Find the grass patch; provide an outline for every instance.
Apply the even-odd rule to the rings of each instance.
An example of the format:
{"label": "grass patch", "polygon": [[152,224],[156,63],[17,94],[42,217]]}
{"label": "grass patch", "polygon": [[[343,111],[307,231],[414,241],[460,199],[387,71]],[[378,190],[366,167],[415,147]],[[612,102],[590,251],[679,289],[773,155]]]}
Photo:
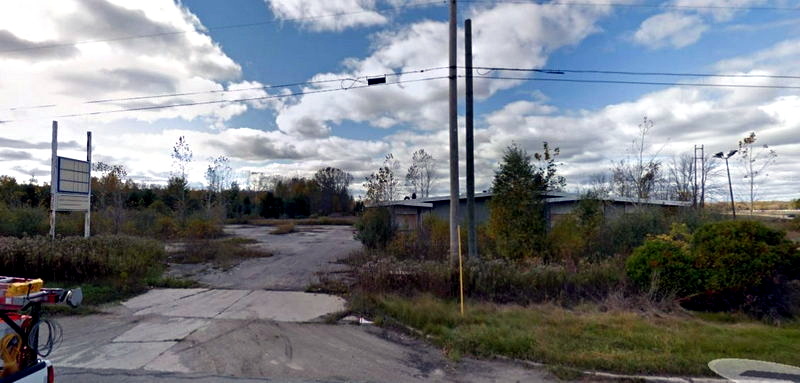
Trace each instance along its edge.
{"label": "grass patch", "polygon": [[548,304],[524,306],[467,303],[466,316],[460,316],[457,303],[426,296],[407,298],[384,296],[358,302],[371,301],[374,306],[370,308],[378,318],[383,315],[420,330],[452,356],[469,355],[480,357],[503,356],[574,368],[632,374],[712,375],[706,363],[717,358],[742,358],[766,360],[793,365],[800,365],[800,323],[794,322],[776,326],[742,318],[679,314],[643,315],[628,311],[600,311],[597,306],[583,305],[574,311]]}
{"label": "grass patch", "polygon": [[310,218],[288,219],[265,219],[261,218],[257,219],[249,219],[246,223],[251,225],[266,226],[277,226],[290,223],[301,226],[308,225],[334,225],[351,226],[355,224],[359,217],[349,216],[347,217],[326,217]]}
{"label": "grass patch", "polygon": [[244,238],[236,237],[230,237],[226,238],[189,241],[180,250],[170,255],[170,261],[176,263],[194,264],[199,263],[210,263],[218,267],[225,269],[232,267],[243,259],[269,257],[274,255],[268,251],[249,245],[256,241]]}
{"label": "grass patch", "polygon": [[286,223],[284,224],[278,225],[275,229],[271,231],[271,234],[280,235],[292,233],[296,231],[295,228],[295,224],[293,223]]}

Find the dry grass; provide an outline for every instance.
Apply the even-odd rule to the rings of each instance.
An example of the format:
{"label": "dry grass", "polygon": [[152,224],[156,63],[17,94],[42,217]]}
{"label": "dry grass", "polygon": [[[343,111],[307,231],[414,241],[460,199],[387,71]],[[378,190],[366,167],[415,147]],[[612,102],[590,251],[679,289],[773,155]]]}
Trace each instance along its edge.
{"label": "dry grass", "polygon": [[283,223],[285,224],[278,225],[275,229],[270,232],[271,234],[280,235],[292,233],[296,231],[295,224],[293,223]]}
{"label": "dry grass", "polygon": [[793,365],[800,365],[800,323],[796,322],[775,326],[729,314],[694,314],[686,312],[675,313],[645,310],[619,310],[597,305],[584,305],[571,309],[549,304],[523,306],[467,302],[466,315],[460,316],[457,303],[426,296],[407,298],[384,296],[372,298],[377,321],[384,323],[396,321],[421,331],[453,358],[469,355],[490,358],[498,355],[582,369],[644,374],[712,375],[706,364],[711,360],[726,357],[768,360]]}
{"label": "dry grass", "polygon": [[354,225],[358,218],[354,216],[348,216],[344,217],[325,217],[313,218],[291,219],[249,219],[246,224],[262,226],[277,226],[290,223],[301,226],[312,225],[337,225],[350,226]]}

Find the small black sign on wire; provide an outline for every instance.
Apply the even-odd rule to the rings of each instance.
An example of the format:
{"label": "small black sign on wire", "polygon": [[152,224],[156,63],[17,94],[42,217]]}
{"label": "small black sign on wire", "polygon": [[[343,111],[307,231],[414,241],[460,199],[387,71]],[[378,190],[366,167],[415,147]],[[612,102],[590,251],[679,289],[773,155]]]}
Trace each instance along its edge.
{"label": "small black sign on wire", "polygon": [[387,81],[385,76],[383,76],[379,77],[367,78],[367,83],[370,87],[372,85],[385,84]]}

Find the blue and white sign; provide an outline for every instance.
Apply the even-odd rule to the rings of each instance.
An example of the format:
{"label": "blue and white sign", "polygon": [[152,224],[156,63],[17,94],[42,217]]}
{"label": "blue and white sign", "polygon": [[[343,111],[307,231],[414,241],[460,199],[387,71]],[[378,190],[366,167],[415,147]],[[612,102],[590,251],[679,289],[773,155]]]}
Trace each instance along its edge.
{"label": "blue and white sign", "polygon": [[58,157],[58,168],[57,193],[64,193],[83,194],[88,195],[90,191],[90,166],[89,162],[62,157]]}

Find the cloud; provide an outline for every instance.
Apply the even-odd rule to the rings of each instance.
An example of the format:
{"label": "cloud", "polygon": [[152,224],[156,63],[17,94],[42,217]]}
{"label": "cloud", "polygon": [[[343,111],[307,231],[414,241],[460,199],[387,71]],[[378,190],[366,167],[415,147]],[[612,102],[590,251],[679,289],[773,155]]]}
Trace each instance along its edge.
{"label": "cloud", "polygon": [[[29,142],[24,140],[12,139],[4,138],[0,137],[0,148],[32,149],[51,149],[51,143],[47,142]],[[59,148],[66,149],[79,149],[83,147],[75,141],[69,141],[67,142],[59,142]]]}
{"label": "cloud", "polygon": [[649,18],[642,22],[639,28],[632,37],[634,41],[651,49],[657,49],[666,47],[681,48],[692,44],[699,40],[701,36],[708,28],[699,16],[671,12],[656,15]]}
{"label": "cloud", "polygon": [[[169,0],[159,0],[143,2],[123,2],[115,0],[66,0],[51,4],[9,0],[0,3],[0,23],[5,29],[0,32],[0,41],[13,41],[12,46],[26,49],[0,53],[0,71],[3,75],[3,83],[0,89],[0,104],[23,108],[12,110],[0,110],[0,121],[16,121],[42,118],[46,120],[54,116],[115,111],[121,109],[118,103],[82,103],[89,100],[141,97],[155,94],[186,93],[223,90],[240,83],[241,67],[223,52],[220,46],[211,40],[198,18],[182,5]],[[93,119],[108,122],[127,119],[149,121],[171,118],[179,118],[189,121],[200,118],[217,127],[258,104],[252,103],[209,104],[180,108],[141,110],[131,113],[98,114]],[[201,103],[221,99],[218,94],[198,94],[184,97],[136,100],[145,103],[165,105],[190,102]],[[47,108],[24,108],[43,104],[55,105]],[[130,36],[151,35],[143,38],[130,38]]]}
{"label": "cloud", "polygon": [[679,49],[696,43],[710,27],[710,25],[729,21],[739,14],[744,13],[744,8],[765,3],[765,0],[671,0],[661,3],[667,8],[672,10],[657,14],[648,18],[641,23],[637,31],[633,32],[632,41],[652,49],[671,48]]}
{"label": "cloud", "polygon": [[6,161],[23,160],[28,160],[34,157],[29,153],[24,151],[10,150],[5,150],[0,150],[0,160]]}
{"label": "cloud", "polygon": [[[335,127],[345,121],[364,123],[377,128],[406,127],[425,130],[438,129],[447,124],[447,82],[441,79],[377,87],[350,92],[339,92],[334,98],[327,95],[307,95],[288,101],[278,112],[276,122],[281,131],[300,137],[324,137],[335,132]],[[542,67],[554,50],[577,44],[587,36],[598,31],[596,22],[610,11],[607,7],[572,7],[560,5],[522,4],[502,4],[489,7],[476,7],[467,12],[474,22],[474,60],[477,65],[491,66]],[[363,59],[353,58],[344,61],[345,71],[337,73],[321,73],[313,77],[313,81],[355,77],[372,74],[387,74],[447,66],[447,22],[424,20],[405,26],[383,31],[374,35],[371,54]],[[516,86],[520,82],[508,81],[500,82],[477,78],[475,82],[475,96],[483,100],[498,91]],[[390,76],[389,81],[412,81],[447,75],[444,70],[431,70],[425,73],[409,73],[397,76]],[[324,85],[304,88],[308,91],[324,89]]]}
{"label": "cloud", "polygon": [[19,38],[7,30],[0,30],[0,47],[4,47],[0,51],[0,56],[4,56],[12,58],[60,59],[68,57],[78,54],[78,50],[73,46],[53,46],[59,44],[49,41],[35,42]]}
{"label": "cloud", "polygon": [[340,31],[349,28],[379,25],[387,23],[388,19],[377,10],[375,0],[328,0],[324,1],[314,0],[265,0],[275,17],[282,20],[294,21],[313,31]]}

